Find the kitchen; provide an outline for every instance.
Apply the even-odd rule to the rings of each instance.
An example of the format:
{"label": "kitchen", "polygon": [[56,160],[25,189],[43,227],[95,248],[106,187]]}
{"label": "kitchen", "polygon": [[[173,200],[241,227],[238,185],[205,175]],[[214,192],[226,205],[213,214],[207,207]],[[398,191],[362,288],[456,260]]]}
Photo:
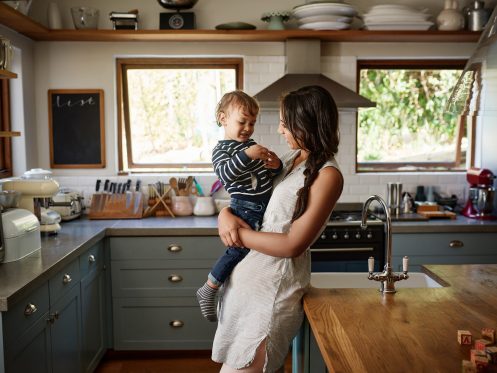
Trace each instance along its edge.
{"label": "kitchen", "polygon": [[[51,169],[61,186],[80,189],[87,199],[93,193],[96,178],[128,179],[117,175],[119,169],[117,153],[118,141],[115,75],[115,58],[125,56],[244,56],[244,89],[254,95],[285,73],[285,42],[281,41],[210,41],[196,42],[170,41],[113,41],[109,42],[87,41],[34,41],[2,26],[1,33],[12,40],[16,48],[14,59],[18,64],[14,70],[20,76],[12,81],[12,87],[22,99],[13,102],[12,115],[13,130],[22,132],[22,136],[13,138],[14,160],[14,175],[21,175],[27,170],[34,168],[50,169],[47,89],[99,88],[105,92],[105,152],[106,166],[100,169]],[[477,37],[470,42],[422,42],[418,41],[399,43],[394,39],[384,42],[371,41],[345,42],[323,41],[321,45],[321,73],[356,91],[356,62],[362,58],[387,59],[425,58],[464,59],[471,55],[476,45]],[[461,201],[467,196],[468,186],[465,173],[403,173],[399,174],[377,173],[355,173],[356,112],[345,111],[341,113],[341,146],[338,159],[345,176],[345,186],[340,203],[362,203],[372,194],[384,195],[387,182],[401,181],[405,190],[414,191],[417,185],[437,186],[444,195],[456,194]],[[223,0],[215,4],[200,1],[194,8],[198,28],[212,30],[219,23],[240,19],[240,4]],[[497,172],[495,149],[492,143],[496,129],[485,122],[484,134],[475,150],[476,165]],[[281,153],[285,150],[274,131],[274,125],[277,120],[277,110],[264,110],[259,118],[257,139]],[[271,10],[256,2],[243,11],[243,21],[255,23],[260,30],[267,26],[258,19],[264,11],[290,9],[302,2],[279,1],[271,3]],[[158,13],[164,10],[152,1],[146,4],[127,3],[126,8],[140,7],[140,28],[157,30]],[[89,1],[84,4],[100,8],[99,28],[111,28],[111,22],[103,16],[111,11],[122,10],[123,4],[108,2],[104,5]],[[33,2],[29,15],[42,24],[46,24],[47,1]],[[402,239],[417,240],[418,232],[406,223],[395,224]],[[62,24],[72,28],[69,7],[82,5],[72,1],[58,4],[64,16]],[[485,232],[481,224],[471,223],[460,228],[460,232],[494,234],[494,231]],[[440,233],[450,235],[448,229],[433,228],[433,222],[424,225],[420,222],[422,232],[431,233],[436,237]],[[437,15],[444,5],[427,2],[410,5],[429,8],[431,14]],[[350,2],[364,14],[372,4],[364,2]],[[199,179],[204,189],[208,189],[214,180],[211,175]],[[196,234],[215,234],[215,222],[209,221],[208,230]],[[161,230],[163,222],[151,223],[145,219],[138,224],[152,224],[152,229]],[[144,184],[157,180],[157,176],[139,175]],[[179,225],[174,235],[186,234],[187,227]],[[117,229],[125,223],[110,222]],[[92,221],[91,226],[102,227],[101,223]],[[480,258],[474,258],[472,263],[479,263]],[[134,183],[139,176],[131,175]],[[471,261],[471,254],[463,258]],[[394,255],[401,254],[394,249]]]}

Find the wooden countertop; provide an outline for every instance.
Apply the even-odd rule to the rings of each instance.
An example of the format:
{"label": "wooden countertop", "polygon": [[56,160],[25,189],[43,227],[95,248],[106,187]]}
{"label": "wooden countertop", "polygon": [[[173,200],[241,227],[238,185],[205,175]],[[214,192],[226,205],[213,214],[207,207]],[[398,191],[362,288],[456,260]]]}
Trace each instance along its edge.
{"label": "wooden countertop", "polygon": [[[480,330],[485,327],[497,328],[497,264],[493,265],[426,265],[425,272],[438,281],[443,280],[447,286],[442,288],[422,289],[399,289],[396,294],[383,295],[375,289],[311,289],[304,299],[304,309],[329,372],[460,372],[463,359],[469,360],[469,347],[459,345],[457,339],[457,330],[462,329],[471,331],[474,339],[480,338]],[[497,372],[497,365],[490,365],[487,372]]]}

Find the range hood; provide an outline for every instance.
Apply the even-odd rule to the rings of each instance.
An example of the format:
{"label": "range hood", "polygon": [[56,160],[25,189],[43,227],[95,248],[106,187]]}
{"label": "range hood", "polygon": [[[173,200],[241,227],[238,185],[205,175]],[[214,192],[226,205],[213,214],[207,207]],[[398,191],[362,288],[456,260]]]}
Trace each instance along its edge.
{"label": "range hood", "polygon": [[376,104],[344,86],[321,74],[321,44],[320,40],[288,39],[285,45],[287,61],[286,62],[286,74],[281,78],[270,85],[255,95],[257,99],[263,107],[277,107],[282,94],[295,90],[308,85],[319,85],[328,90],[332,95],[339,109],[352,109],[360,107],[374,107]]}

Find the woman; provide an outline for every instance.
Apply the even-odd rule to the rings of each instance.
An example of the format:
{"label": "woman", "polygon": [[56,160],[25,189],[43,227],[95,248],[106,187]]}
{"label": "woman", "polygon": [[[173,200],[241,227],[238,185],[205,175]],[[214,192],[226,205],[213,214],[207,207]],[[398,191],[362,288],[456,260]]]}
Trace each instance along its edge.
{"label": "woman", "polygon": [[339,143],[337,108],[332,96],[320,86],[309,86],[290,93],[282,98],[278,131],[285,139],[291,150],[282,160],[284,169],[274,183],[275,187],[264,217],[261,231],[254,231],[244,222],[225,209],[219,214],[219,233],[224,245],[246,247],[252,249],[244,260],[237,265],[226,287],[218,312],[219,323],[213,346],[212,360],[224,363],[220,373],[237,372],[274,372],[283,365],[291,341],[298,331],[303,319],[302,298],[309,285],[310,277],[310,258],[308,248],[323,229],[342,190],[343,178],[334,159]]}

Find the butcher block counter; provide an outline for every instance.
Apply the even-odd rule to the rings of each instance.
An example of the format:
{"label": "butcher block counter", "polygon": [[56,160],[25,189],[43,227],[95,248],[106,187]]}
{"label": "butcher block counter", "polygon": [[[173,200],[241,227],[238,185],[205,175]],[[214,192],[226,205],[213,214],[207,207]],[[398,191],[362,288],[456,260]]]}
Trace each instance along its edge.
{"label": "butcher block counter", "polygon": [[[461,372],[462,360],[470,360],[470,347],[458,345],[457,330],[469,330],[473,336],[473,341],[481,337],[481,329],[487,327],[497,329],[497,265],[426,265],[424,271],[445,286],[441,288],[400,289],[394,294],[383,295],[375,289],[311,289],[304,299],[305,312],[328,370],[334,372]],[[486,372],[497,372],[497,365],[490,365]]]}

